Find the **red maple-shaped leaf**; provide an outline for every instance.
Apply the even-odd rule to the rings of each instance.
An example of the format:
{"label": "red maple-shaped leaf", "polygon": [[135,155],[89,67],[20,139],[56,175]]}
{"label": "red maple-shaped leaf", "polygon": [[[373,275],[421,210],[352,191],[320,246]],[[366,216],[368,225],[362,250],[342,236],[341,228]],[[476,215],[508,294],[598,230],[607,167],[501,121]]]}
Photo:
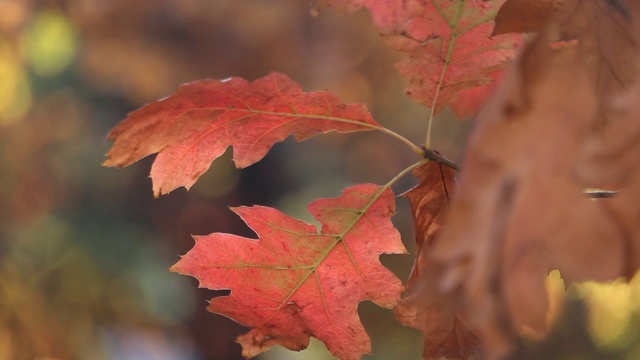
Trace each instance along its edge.
{"label": "red maple-shaped leaf", "polygon": [[[433,109],[434,113],[438,113],[450,104],[460,119],[473,115],[482,103],[478,98],[486,99],[491,93],[485,89],[496,81],[489,75],[507,66],[515,55],[515,49],[522,44],[521,35],[508,34],[491,37],[494,24],[493,20],[504,0],[485,0],[481,1],[459,0],[430,0],[422,16],[415,17],[409,21],[395,34],[385,37],[390,47],[408,53],[409,57],[396,65],[401,75],[410,81],[407,93],[412,99]],[[471,88],[486,88],[461,95],[471,95],[471,105],[460,95],[460,91]]]}
{"label": "red maple-shaped leaf", "polygon": [[122,167],[127,166],[151,154],[159,153],[151,169],[154,195],[165,194],[181,186],[189,188],[229,146],[233,146],[234,152],[233,158],[238,168],[244,168],[261,160],[275,143],[292,136],[301,141],[318,134],[332,131],[349,132],[382,129],[363,104],[346,104],[328,91],[304,93],[300,86],[281,73],[272,73],[252,83],[240,78],[232,78],[224,81],[212,80],[199,81],[182,86],[177,92],[166,98],[147,105],[131,114],[110,132],[109,139],[115,141],[103,165]]}
{"label": "red maple-shaped leaf", "polygon": [[378,261],[381,253],[406,253],[399,234],[390,220],[395,211],[395,200],[391,189],[371,184],[366,184],[347,188],[339,198],[316,200],[308,209],[323,226],[320,231],[314,226],[290,217],[272,208],[256,206],[232,209],[260,236],[258,240],[220,233],[195,237],[196,245],[170,270],[183,274],[194,276],[200,281],[200,286],[212,289],[231,289],[230,296],[212,298],[208,309],[254,329],[237,339],[243,347],[243,356],[252,357],[277,344],[296,351],[306,348],[311,335],[323,341],[334,355],[342,359],[359,359],[362,354],[371,352],[370,340],[359,320],[357,306],[360,301],[369,300],[388,309],[395,305],[403,288],[399,279]]}

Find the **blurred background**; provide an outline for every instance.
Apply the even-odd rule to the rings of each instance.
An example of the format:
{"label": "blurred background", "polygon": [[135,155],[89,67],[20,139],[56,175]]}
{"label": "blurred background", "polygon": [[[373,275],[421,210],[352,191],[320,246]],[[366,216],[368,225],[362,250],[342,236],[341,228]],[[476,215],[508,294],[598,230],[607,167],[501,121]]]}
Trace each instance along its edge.
{"label": "blurred background", "polygon": [[[176,90],[180,84],[200,79],[238,76],[254,80],[275,69],[287,74],[309,91],[329,89],[348,102],[366,102],[378,122],[419,144],[423,143],[428,111],[404,96],[405,83],[391,67],[400,55],[385,48],[366,11],[347,15],[328,10],[311,17],[311,2],[295,0],[0,0],[0,359],[208,359],[241,360],[240,347],[233,339],[247,330],[230,320],[206,311],[207,299],[224,293],[197,288],[197,280],[167,271],[194,244],[190,234],[226,232],[255,237],[226,206],[259,204],[276,207],[288,214],[309,221],[306,205],[317,198],[338,196],[343,188],[363,182],[385,183],[416,159],[404,144],[380,134],[324,135],[302,143],[287,141],[277,145],[263,161],[240,172],[234,168],[229,152],[219,159],[189,192],[179,190],[154,200],[148,175],[152,157],[123,170],[100,167],[109,146],[105,136],[127,113]],[[573,313],[580,329],[586,328],[582,309],[602,301],[601,313],[590,320],[609,346],[626,349],[640,339],[639,291],[618,283],[604,291],[594,285],[578,292],[595,300],[591,303],[579,302]],[[364,324],[373,339],[374,354],[364,359],[420,359],[422,334],[398,325],[391,313],[365,301],[359,308]],[[435,124],[435,148],[458,161],[471,122],[458,122],[446,111]],[[299,354],[274,348],[259,359],[333,359],[322,344],[314,341],[309,349]],[[400,198],[395,221],[409,250],[413,251],[411,221],[407,202]],[[404,281],[409,275],[413,256],[382,256],[382,261]],[[413,183],[406,178],[394,187],[396,193],[405,192]],[[582,337],[575,344],[593,343],[589,334]]]}
{"label": "blurred background", "polygon": [[[194,245],[190,235],[226,232],[255,237],[226,206],[261,204],[277,207],[290,215],[309,220],[305,205],[317,198],[338,196],[343,188],[363,182],[384,183],[415,160],[415,155],[399,141],[380,134],[327,135],[300,144],[290,141],[277,145],[265,161],[239,172],[226,153],[189,192],[183,189],[154,200],[148,175],[152,157],[123,170],[100,167],[111,144],[105,140],[109,130],[132,110],[174,92],[180,84],[200,79],[239,76],[253,80],[275,70],[286,73],[309,91],[329,89],[348,102],[365,102],[379,122],[419,144],[424,142],[427,109],[415,104],[404,95],[404,83],[391,67],[398,56],[384,46],[366,11],[347,16],[328,10],[311,17],[311,2],[295,0],[49,0],[0,0],[0,359],[240,359],[240,347],[233,339],[247,330],[226,318],[206,312],[206,301],[218,293],[198,288],[195,279],[168,272],[168,268]],[[374,339],[374,359],[418,359],[421,352],[421,334],[397,325],[390,312],[364,302],[360,307],[365,325]],[[455,159],[461,150],[456,141],[469,125],[455,121],[438,121],[436,147]],[[273,350],[261,359],[331,359],[323,345],[316,343],[302,354]],[[408,278],[412,256],[383,256],[383,261],[403,279]],[[408,205],[402,200],[396,221],[409,248],[412,242]],[[395,188],[398,193],[410,188],[409,178]]]}

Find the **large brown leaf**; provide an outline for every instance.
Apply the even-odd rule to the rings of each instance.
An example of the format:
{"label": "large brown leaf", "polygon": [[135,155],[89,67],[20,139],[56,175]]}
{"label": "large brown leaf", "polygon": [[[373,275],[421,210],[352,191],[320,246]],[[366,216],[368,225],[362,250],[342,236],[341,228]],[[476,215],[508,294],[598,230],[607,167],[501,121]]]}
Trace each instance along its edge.
{"label": "large brown leaf", "polygon": [[[449,294],[468,318],[472,329],[479,335],[490,356],[500,356],[513,347],[514,341],[523,328],[544,333],[549,325],[546,316],[548,304],[544,280],[550,270],[559,269],[566,280],[607,280],[630,275],[638,268],[640,256],[638,233],[639,209],[637,169],[630,173],[631,180],[622,181],[632,165],[638,163],[638,107],[626,93],[634,78],[637,48],[628,14],[604,1],[571,0],[543,34],[526,49],[517,64],[511,70],[497,94],[478,116],[478,125],[470,141],[456,199],[446,225],[432,252],[425,272],[440,278],[439,288]],[[620,192],[615,199],[592,200],[584,195],[584,188],[610,185]],[[634,3],[629,3],[633,18],[640,16]],[[559,44],[556,40],[570,40]]]}
{"label": "large brown leaf", "polygon": [[636,72],[636,58],[638,54],[638,35],[634,25],[637,21],[640,5],[637,1],[629,0],[564,0],[564,4],[552,20],[551,27],[558,26],[560,31],[555,40],[566,41],[577,39],[581,42],[581,61],[588,70],[590,82],[594,83],[600,114],[605,121],[608,115],[610,99],[621,91],[628,90]]}

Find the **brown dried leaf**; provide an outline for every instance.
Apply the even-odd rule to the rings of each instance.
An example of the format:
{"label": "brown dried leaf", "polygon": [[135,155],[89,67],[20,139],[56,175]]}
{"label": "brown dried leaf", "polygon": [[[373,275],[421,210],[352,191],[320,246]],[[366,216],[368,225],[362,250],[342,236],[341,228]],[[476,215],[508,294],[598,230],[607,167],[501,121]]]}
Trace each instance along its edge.
{"label": "brown dried leaf", "polygon": [[410,201],[415,228],[417,256],[412,273],[407,284],[407,291],[399,304],[394,309],[395,316],[405,325],[421,330],[425,335],[425,342],[423,354],[424,359],[439,359],[443,357],[450,359],[465,359],[478,351],[480,341],[464,324],[454,310],[451,303],[445,303],[436,291],[437,277],[432,276],[438,273],[424,270],[429,266],[427,260],[448,208],[455,187],[454,170],[436,162],[431,162],[414,170],[414,176],[420,179],[420,184],[405,194]]}
{"label": "brown dried leaf", "polygon": [[[459,303],[473,330],[479,335],[489,356],[497,358],[513,348],[514,340],[524,328],[544,334],[550,324],[546,319],[548,304],[544,281],[549,270],[559,269],[566,281],[608,280],[633,274],[640,264],[639,232],[640,174],[634,166],[640,160],[638,119],[640,108],[636,103],[640,85],[635,85],[633,95],[624,95],[634,78],[637,53],[637,31],[620,10],[603,0],[570,0],[544,33],[525,49],[520,59],[505,78],[503,85],[477,118],[478,126],[470,141],[455,202],[448,221],[429,258],[429,267],[443,272],[439,287]],[[582,193],[586,187],[613,186],[621,192],[615,199],[591,200]],[[576,39],[562,47],[552,46],[556,41]],[[640,18],[639,6],[633,3],[633,18]]]}
{"label": "brown dried leaf", "polygon": [[623,0],[564,0],[564,4],[553,21],[558,27],[558,36],[553,40],[570,41],[576,39],[581,42],[582,56],[581,60],[589,70],[589,79],[594,82],[598,102],[601,109],[600,113],[606,119],[608,112],[609,100],[618,93],[628,90],[636,72],[636,58],[638,54],[638,35],[632,24],[638,20],[631,21],[631,11],[637,17],[640,10],[640,5],[637,1]]}
{"label": "brown dried leaf", "polygon": [[563,5],[563,0],[508,0],[500,9],[495,19],[496,24],[492,34],[495,35],[510,33],[537,32],[542,30],[552,14],[558,10]]}
{"label": "brown dried leaf", "polygon": [[[404,194],[409,199],[412,210],[413,219],[416,230],[416,247],[419,252],[424,246],[429,247],[433,245],[435,231],[436,233],[440,226],[441,217],[444,211],[448,209],[455,186],[454,170],[435,161],[430,162],[414,170],[413,175],[421,181],[418,185]],[[414,271],[408,285],[410,285],[415,273]]]}
{"label": "brown dried leaf", "polygon": [[638,165],[640,161],[640,101],[640,79],[636,79],[633,88],[627,93],[614,100],[611,119],[602,129],[587,139],[577,173],[582,182],[596,188],[614,189],[618,192],[614,198],[601,202],[609,221],[615,223],[624,240],[625,250],[623,257],[619,259],[624,275],[630,279],[640,266],[640,169]]}

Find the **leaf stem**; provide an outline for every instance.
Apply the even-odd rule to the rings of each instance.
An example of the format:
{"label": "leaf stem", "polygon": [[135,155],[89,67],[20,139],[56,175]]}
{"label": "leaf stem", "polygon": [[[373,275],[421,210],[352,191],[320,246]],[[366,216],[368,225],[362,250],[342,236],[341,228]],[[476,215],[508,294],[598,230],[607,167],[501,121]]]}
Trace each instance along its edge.
{"label": "leaf stem", "polygon": [[[386,184],[382,185],[380,189],[364,207],[360,211],[353,221],[347,226],[346,226],[344,231],[336,237],[336,241],[332,246],[329,251],[335,247],[338,243],[342,243],[342,241],[345,237],[355,226],[374,204],[394,183],[417,167],[419,167],[431,160],[424,158],[423,159],[404,169]],[[357,272],[362,275],[362,273],[348,247],[345,244],[345,249],[353,264]],[[318,264],[328,255],[328,251],[318,262]]]}
{"label": "leaf stem", "polygon": [[[464,1],[459,1],[455,20],[450,24],[452,27],[452,33],[451,37],[445,58],[443,60],[443,67],[436,88],[433,100],[431,105],[427,128],[427,133],[425,143],[426,149],[431,149],[431,141],[432,125],[434,120],[440,92],[453,52],[455,43],[459,34],[457,32],[460,18],[464,5]],[[438,11],[442,11],[439,8]]]}
{"label": "leaf stem", "polygon": [[[382,186],[383,190],[385,190],[390,187],[396,182],[407,174],[412,171],[416,168],[425,164],[430,161],[432,160],[428,158],[425,158],[413,164],[403,170],[399,173],[392,179],[386,184]],[[424,153],[425,152],[421,150],[421,152],[423,152]]]}
{"label": "leaf stem", "polygon": [[[393,131],[378,124],[374,124],[343,118],[331,116],[311,114],[285,113],[281,112],[267,111],[252,109],[234,109],[237,111],[244,111],[253,114],[273,115],[285,117],[290,117],[308,119],[321,119],[351,124],[369,128],[373,130],[377,130],[387,134],[405,143],[419,156],[423,156],[424,152],[421,148],[403,136]],[[213,107],[208,107],[191,110],[191,111],[212,110],[229,110],[225,108]]]}
{"label": "leaf stem", "polygon": [[424,155],[424,150],[403,136],[395,132],[384,127],[379,127],[381,128],[376,128],[382,132],[387,134],[403,142],[409,146],[417,155],[422,156]]}
{"label": "leaf stem", "polygon": [[438,151],[424,148],[424,158],[430,160],[435,161],[439,163],[449,167],[456,171],[461,171],[461,167],[459,165],[443,156]]}

